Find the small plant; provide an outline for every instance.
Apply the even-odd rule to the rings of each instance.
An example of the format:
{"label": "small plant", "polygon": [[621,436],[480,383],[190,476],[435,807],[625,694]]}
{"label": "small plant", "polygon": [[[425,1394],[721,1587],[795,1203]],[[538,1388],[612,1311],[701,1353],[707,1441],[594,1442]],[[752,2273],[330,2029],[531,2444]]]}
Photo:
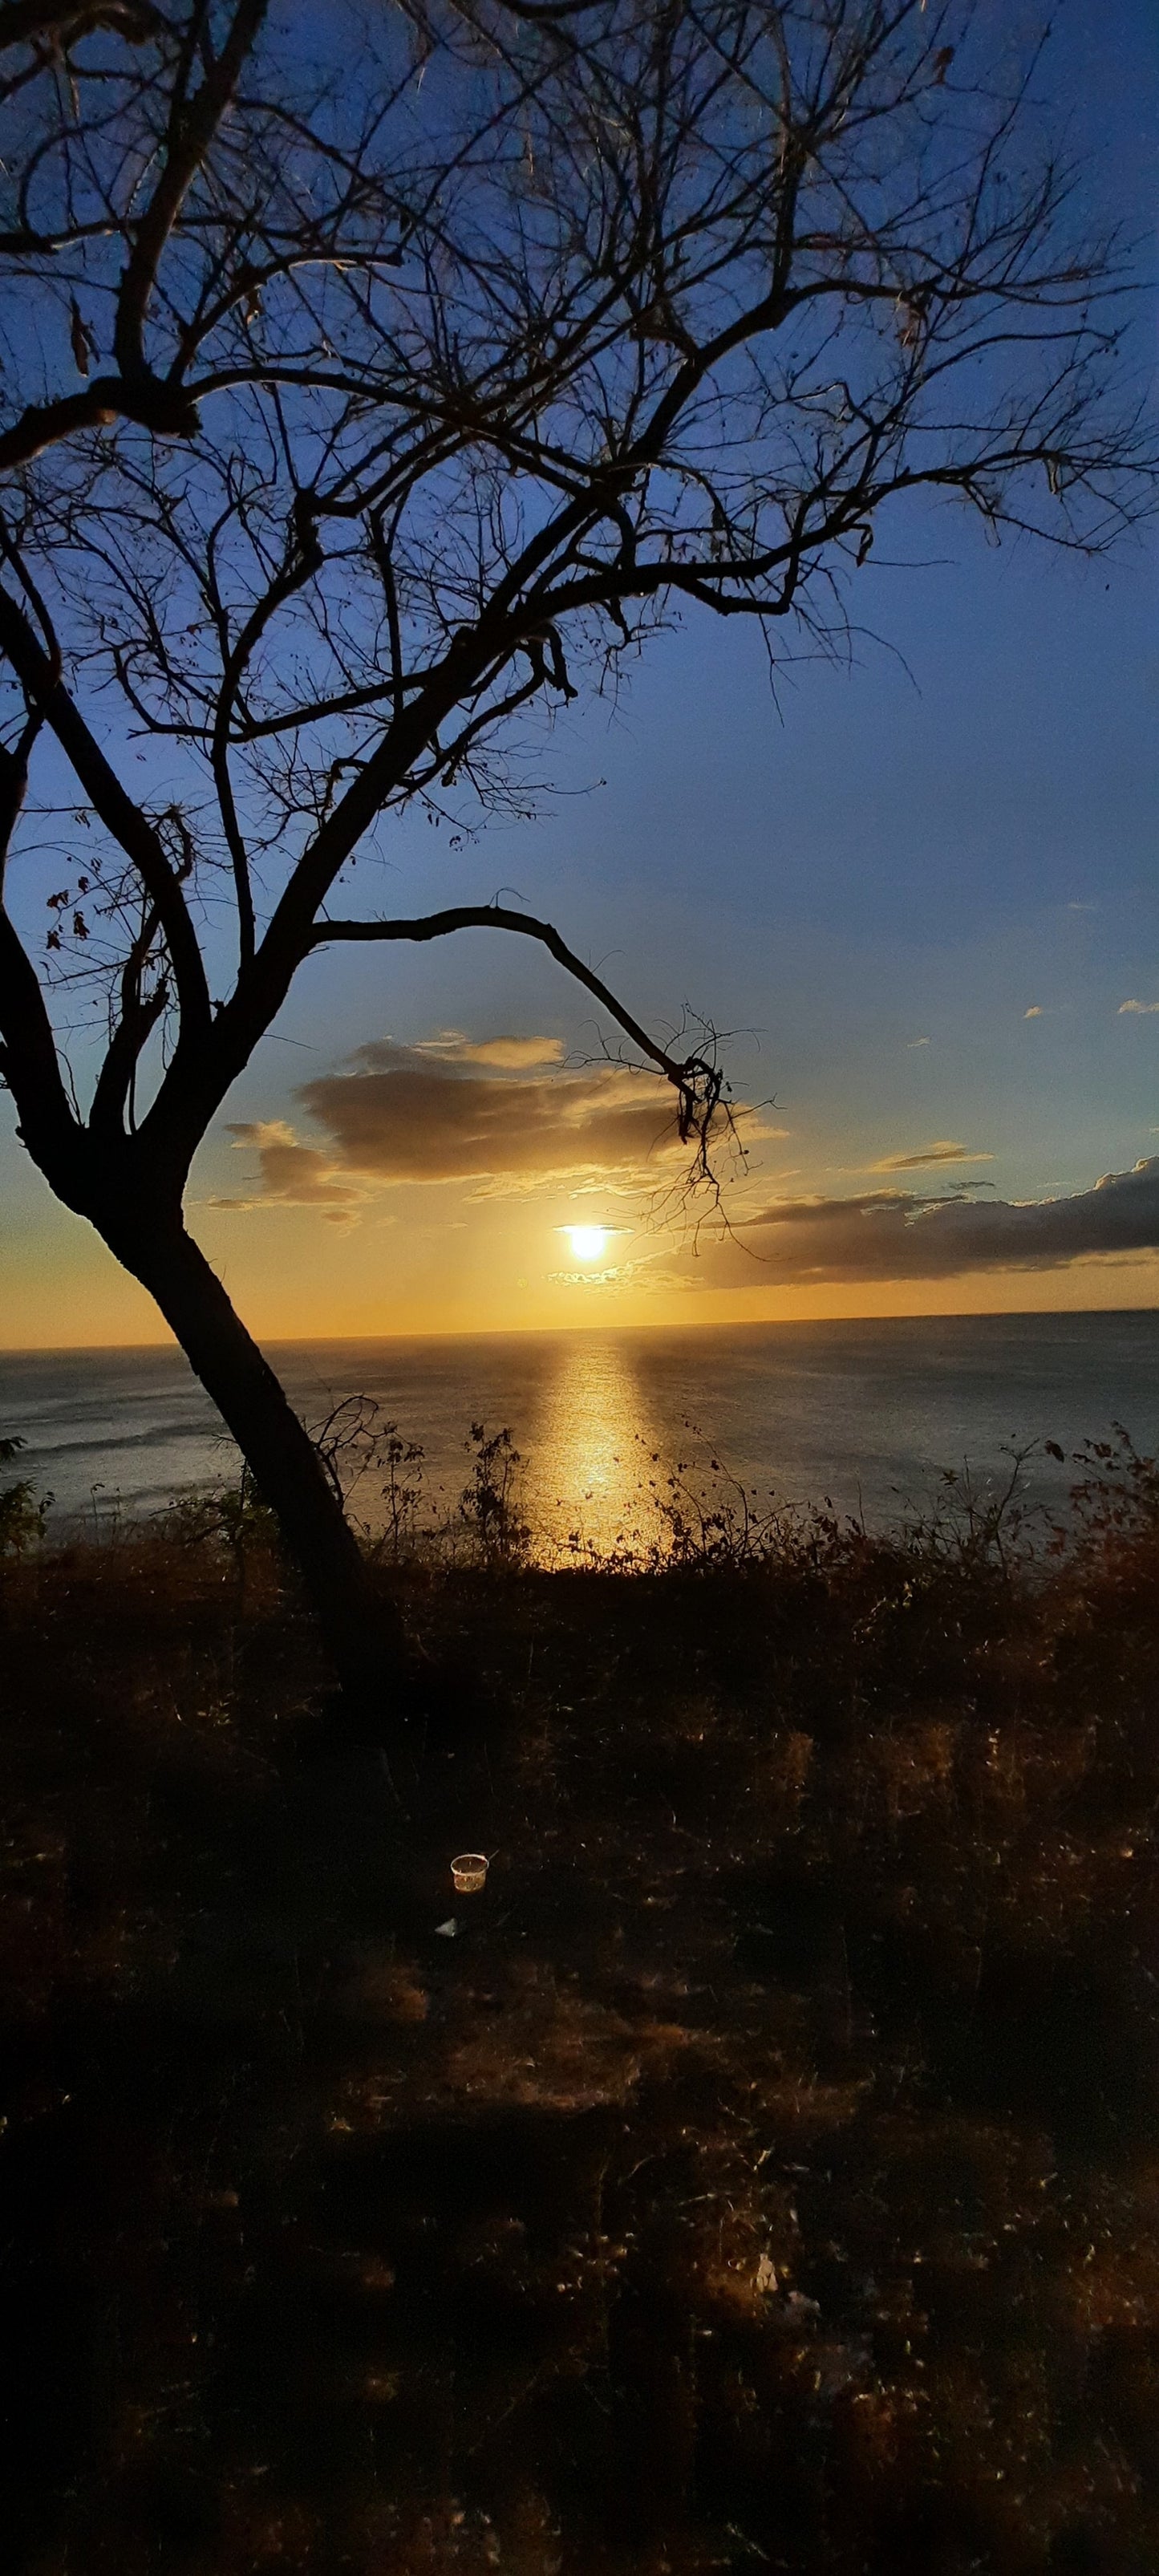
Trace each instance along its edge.
{"label": "small plant", "polygon": [[[900,1536],[903,1549],[930,1575],[952,1569],[965,1575],[1010,1578],[1034,1555],[1033,1526],[1042,1519],[1043,1506],[1030,1503],[1025,1496],[1025,1468],[1041,1444],[1032,1442],[1020,1447],[1002,1449],[1009,1466],[998,1478],[978,1481],[967,1459],[961,1469],[942,1468],[932,1505],[927,1511],[903,1522]],[[1062,1456],[1049,1441],[1042,1445],[1050,1455]]]}
{"label": "small plant", "polygon": [[782,1503],[746,1484],[715,1449],[709,1447],[697,1425],[685,1418],[683,1429],[708,1455],[682,1457],[664,1474],[658,1453],[651,1453],[645,1492],[661,1534],[651,1542],[645,1560],[653,1571],[668,1568],[690,1571],[733,1570],[774,1567],[786,1573],[816,1571],[842,1556],[851,1536],[860,1535],[858,1524],[840,1521],[827,1502],[823,1507]]}
{"label": "small plant", "polygon": [[518,1501],[523,1460],[507,1426],[488,1436],[484,1424],[472,1422],[464,1447],[473,1455],[472,1469],[458,1506],[459,1517],[469,1534],[473,1551],[488,1569],[509,1568],[525,1563],[532,1533],[521,1515]]}
{"label": "small plant", "polygon": [[365,1477],[379,1464],[382,1439],[394,1432],[395,1425],[381,1423],[379,1400],[364,1394],[353,1394],[340,1400],[319,1425],[310,1428],[310,1437],[337,1500],[345,1505]]}
{"label": "small plant", "polygon": [[[771,1552],[781,1515],[761,1509],[758,1498],[716,1454],[710,1454],[706,1466],[691,1458],[679,1458],[665,1477],[655,1471],[647,1479],[647,1489],[663,1535],[655,1550],[657,1562],[676,1568],[702,1571],[713,1567],[749,1565]],[[694,1441],[703,1438],[695,1425],[685,1419],[684,1428]],[[652,1471],[660,1469],[659,1455],[652,1453]]]}
{"label": "small plant", "polygon": [[645,1455],[638,1491],[639,1525],[619,1532],[612,1546],[602,1546],[576,1526],[563,1542],[570,1560],[598,1570],[628,1574],[772,1569],[787,1575],[831,1574],[867,1542],[862,1521],[838,1515],[828,1500],[822,1505],[782,1503],[746,1484],[686,1416],[682,1428],[701,1453],[680,1457],[670,1466],[638,1435],[637,1446]]}
{"label": "small plant", "polygon": [[425,1453],[423,1444],[403,1438],[393,1422],[383,1429],[380,1463],[385,1467],[385,1478],[380,1490],[385,1509],[384,1525],[379,1544],[382,1553],[395,1565],[415,1551],[418,1512],[422,1499],[422,1484]]}
{"label": "small plant", "polygon": [[248,1465],[243,1465],[236,1485],[182,1498],[171,1506],[168,1521],[179,1543],[191,1546],[206,1544],[222,1546],[232,1558],[237,1578],[239,1600],[244,1603],[247,1587],[250,1552],[256,1547],[275,1549],[279,1540],[276,1517],[260,1497]]}
{"label": "small plant", "polygon": [[[46,1516],[55,1498],[49,1493],[38,1495],[32,1479],[20,1478],[0,1488],[0,1557],[22,1557],[28,1548],[43,1541],[46,1533]],[[14,1462],[27,1445],[21,1436],[11,1435],[0,1438],[0,1467]]]}
{"label": "small plant", "polygon": [[425,1452],[423,1445],[404,1437],[394,1420],[384,1418],[379,1400],[365,1394],[353,1394],[341,1400],[310,1436],[336,1496],[348,1512],[352,1498],[370,1476],[381,1475],[379,1490],[385,1509],[380,1528],[373,1531],[365,1522],[358,1524],[364,1541],[370,1539],[373,1552],[396,1564],[415,1551]]}
{"label": "small plant", "polygon": [[[1072,1520],[1082,1545],[1104,1555],[1159,1537],[1159,1459],[1139,1452],[1124,1425],[1115,1421],[1112,1440],[1088,1441],[1071,1458],[1082,1474],[1069,1491]],[[1055,1553],[1065,1551],[1072,1533],[1058,1527],[1054,1534]],[[1048,1441],[1047,1450],[1061,1464],[1064,1454],[1057,1444]]]}

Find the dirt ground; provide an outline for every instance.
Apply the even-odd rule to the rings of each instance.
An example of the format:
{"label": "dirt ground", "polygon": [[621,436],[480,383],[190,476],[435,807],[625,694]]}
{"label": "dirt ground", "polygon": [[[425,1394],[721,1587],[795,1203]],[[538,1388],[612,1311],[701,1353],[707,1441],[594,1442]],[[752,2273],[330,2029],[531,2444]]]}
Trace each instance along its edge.
{"label": "dirt ground", "polygon": [[[262,1564],[246,1584],[210,1551],[133,1538],[9,1568],[0,1594],[4,2091],[5,2562],[23,2576],[226,2576],[271,2568],[359,2576],[698,2576],[711,2569],[845,2576],[1149,2576],[1159,2562],[1158,1555],[1153,1543],[1041,1584],[941,1573],[925,1587],[888,1549],[851,1564],[679,1575],[417,1573],[400,1578],[408,1617],[443,1673],[400,1805],[372,1748],[327,1751],[321,1675],[309,1626]],[[456,1897],[448,1861],[463,1846],[492,1854],[485,1893]]]}

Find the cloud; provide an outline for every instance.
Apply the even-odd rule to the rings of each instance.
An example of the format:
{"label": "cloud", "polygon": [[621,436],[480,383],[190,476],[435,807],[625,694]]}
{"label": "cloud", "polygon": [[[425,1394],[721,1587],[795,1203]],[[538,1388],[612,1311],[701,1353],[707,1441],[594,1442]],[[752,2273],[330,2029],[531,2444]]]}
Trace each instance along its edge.
{"label": "cloud", "polygon": [[[364,1047],[339,1071],[307,1081],[294,1095],[322,1137],[305,1143],[282,1121],[233,1128],[235,1143],[257,1149],[258,1187],[249,1197],[215,1202],[240,1208],[260,1203],[314,1205],[347,1218],[368,1192],[388,1184],[469,1181],[480,1196],[521,1192],[564,1180],[580,1195],[589,1187],[642,1188],[679,1172],[690,1152],[678,1136],[675,1095],[663,1077],[609,1062],[579,1072],[559,1069],[560,1040],[503,1036],[477,1043],[449,1031],[414,1048],[383,1040]],[[780,1135],[743,1107],[735,1113],[745,1141]]]}
{"label": "cloud", "polygon": [[1038,1202],[978,1201],[962,1197],[925,1200],[912,1193],[885,1190],[842,1199],[805,1198],[776,1200],[738,1224],[730,1238],[677,1255],[676,1275],[713,1287],[758,1287],[785,1284],[943,1278],[978,1270],[1021,1270],[1062,1266],[1092,1255],[1118,1255],[1159,1248],[1159,1156],[1138,1162],[1131,1172],[1105,1175],[1090,1191]]}
{"label": "cloud", "polygon": [[1029,1007],[1024,1014],[1024,1019],[1028,1020],[1037,1018],[1044,1015],[1044,1006],[1035,1005]]}
{"label": "cloud", "polygon": [[916,1152],[886,1157],[864,1168],[869,1174],[882,1175],[923,1167],[959,1163],[975,1164],[994,1161],[994,1156],[990,1153],[973,1151],[967,1147],[951,1140],[942,1140]]}
{"label": "cloud", "polygon": [[329,1141],[328,1168],[384,1183],[568,1177],[593,1170],[647,1175],[685,1152],[677,1135],[675,1096],[663,1078],[611,1064],[576,1073],[556,1071],[538,1054],[535,1068],[503,1070],[492,1049],[498,1045],[509,1063],[518,1041],[499,1040],[485,1052],[462,1043],[442,1057],[385,1041],[363,1047],[347,1069],[302,1085],[296,1097]]}
{"label": "cloud", "polygon": [[1138,1015],[1143,1016],[1159,1013],[1159,1001],[1145,1004],[1137,999],[1129,999],[1119,1006],[1118,1015]]}
{"label": "cloud", "polygon": [[501,1070],[518,1071],[561,1063],[564,1052],[564,1040],[540,1035],[527,1036],[501,1035],[482,1041],[471,1041],[462,1031],[444,1030],[432,1038],[418,1041],[412,1049],[401,1051],[422,1059],[433,1058],[450,1062],[484,1064]]}
{"label": "cloud", "polygon": [[268,1204],[319,1207],[332,1222],[350,1222],[365,1195],[365,1189],[336,1171],[330,1156],[299,1141],[291,1127],[281,1120],[234,1125],[229,1129],[236,1146],[256,1148],[260,1173],[256,1189],[244,1196],[221,1196],[209,1203],[219,1208],[241,1211]]}
{"label": "cloud", "polygon": [[464,1043],[460,1051],[464,1061],[505,1070],[518,1071],[560,1063],[564,1050],[563,1040],[543,1037],[500,1036],[477,1044]]}
{"label": "cloud", "polygon": [[930,1037],[922,1035],[907,1043],[908,1052],[930,1045],[931,1041]]}

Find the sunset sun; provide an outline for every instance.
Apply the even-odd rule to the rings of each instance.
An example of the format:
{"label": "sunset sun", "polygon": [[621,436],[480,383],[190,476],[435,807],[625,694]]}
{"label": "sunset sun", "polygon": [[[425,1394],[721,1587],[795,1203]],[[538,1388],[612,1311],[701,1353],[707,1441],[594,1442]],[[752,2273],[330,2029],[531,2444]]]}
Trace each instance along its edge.
{"label": "sunset sun", "polygon": [[587,1224],[568,1227],[564,1230],[568,1233],[573,1255],[577,1260],[586,1262],[599,1260],[609,1240],[609,1230],[601,1226]]}

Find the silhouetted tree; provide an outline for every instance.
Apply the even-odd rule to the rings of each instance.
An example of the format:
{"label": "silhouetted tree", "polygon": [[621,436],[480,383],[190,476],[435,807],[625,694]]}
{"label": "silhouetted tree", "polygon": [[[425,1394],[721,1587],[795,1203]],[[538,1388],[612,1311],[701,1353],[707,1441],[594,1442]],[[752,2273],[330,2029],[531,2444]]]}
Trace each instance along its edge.
{"label": "silhouetted tree", "polygon": [[[473,1],[266,10],[262,0],[9,4],[0,9],[0,72],[6,91],[0,650],[9,696],[1,781],[8,894],[0,922],[0,1031],[22,1141],[50,1185],[151,1292],[277,1512],[346,1683],[390,1697],[403,1653],[309,1439],[182,1218],[190,1160],[307,959],[327,944],[432,940],[471,926],[535,938],[589,990],[671,1092],[680,1132],[703,1159],[721,1086],[710,1056],[660,1046],[549,924],[493,903],[395,918],[340,906],[354,858],[381,858],[392,814],[524,809],[527,726],[615,675],[674,605],[757,620],[772,654],[838,646],[878,518],[924,489],[969,506],[996,540],[1009,528],[1088,552],[1103,549],[1146,500],[1151,467],[1117,359],[1128,279],[1115,242],[1083,237],[1075,177],[1052,152],[1022,66],[955,0]],[[97,975],[108,998],[108,1044],[75,1085],[62,1042],[77,983]],[[46,946],[36,921],[48,805],[60,861]]]}

